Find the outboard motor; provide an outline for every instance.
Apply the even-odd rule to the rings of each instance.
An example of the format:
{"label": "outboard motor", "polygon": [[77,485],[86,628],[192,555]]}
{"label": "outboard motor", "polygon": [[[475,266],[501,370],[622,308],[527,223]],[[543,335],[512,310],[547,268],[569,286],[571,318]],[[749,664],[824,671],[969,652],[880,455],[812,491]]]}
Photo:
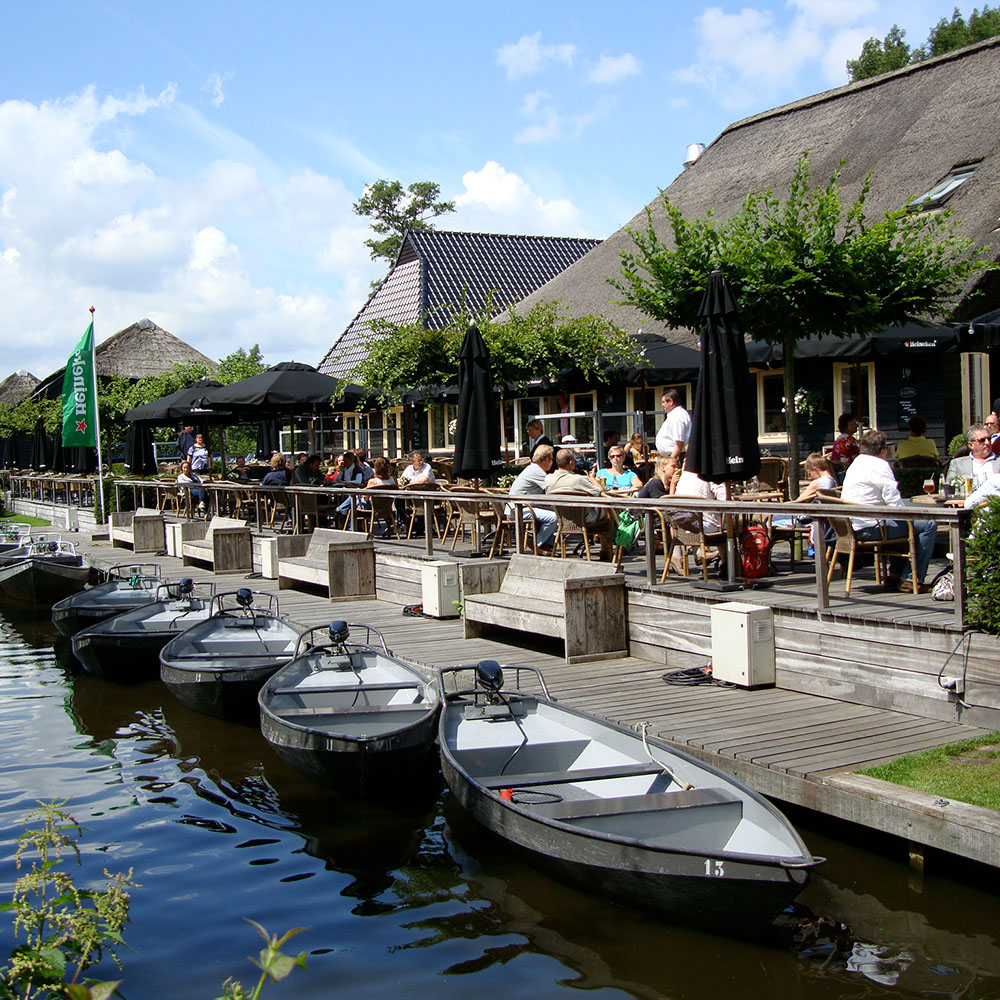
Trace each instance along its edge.
{"label": "outboard motor", "polygon": [[491,694],[498,694],[503,686],[503,672],[498,662],[494,660],[480,660],[476,667],[476,678],[478,683]]}
{"label": "outboard motor", "polygon": [[179,581],[177,587],[179,595],[184,597],[189,596],[194,593],[195,583],[193,578],[184,578]]}
{"label": "outboard motor", "polygon": [[237,603],[245,612],[249,612],[253,608],[254,598],[253,592],[247,588],[241,588],[236,591],[235,598]]}
{"label": "outboard motor", "polygon": [[329,627],[329,636],[331,643],[337,646],[343,646],[348,641],[350,634],[348,623],[342,620],[334,620]]}

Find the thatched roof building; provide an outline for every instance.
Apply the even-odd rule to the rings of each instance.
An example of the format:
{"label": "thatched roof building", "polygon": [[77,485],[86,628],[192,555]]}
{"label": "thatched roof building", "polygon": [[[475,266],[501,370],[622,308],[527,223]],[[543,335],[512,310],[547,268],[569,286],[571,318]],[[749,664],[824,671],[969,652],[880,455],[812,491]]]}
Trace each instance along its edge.
{"label": "thatched roof building", "polygon": [[364,356],[371,323],[376,318],[403,324],[423,320],[430,329],[446,326],[453,312],[463,301],[470,309],[482,309],[491,297],[496,312],[504,310],[544,284],[600,243],[595,239],[474,233],[433,230],[415,230],[406,232],[393,268],[327,353],[318,368],[324,374],[341,377],[349,373]]}
{"label": "thatched roof building", "polygon": [[16,406],[31,394],[40,381],[35,375],[23,370],[19,370],[10,375],[0,383],[0,405]]}
{"label": "thatched roof building", "polygon": [[[150,375],[159,375],[171,371],[177,364],[202,363],[212,372],[219,366],[216,362],[148,319],[142,319],[112,336],[96,347],[97,372],[99,377],[118,377],[137,379]],[[46,378],[36,390],[35,394],[54,396],[60,393],[65,366]]]}
{"label": "thatched roof building", "polygon": [[[671,201],[690,219],[712,213],[725,220],[739,209],[747,193],[771,188],[779,196],[785,195],[800,155],[810,152],[814,183],[828,179],[846,157],[840,181],[846,198],[854,199],[870,167],[876,169],[866,209],[873,218],[931,190],[963,168],[973,168],[945,200],[962,222],[962,234],[990,248],[989,257],[1000,257],[998,184],[1000,180],[1000,38],[995,38],[886,74],[809,97],[733,123],[666,190]],[[571,314],[602,314],[626,329],[659,332],[674,341],[697,347],[697,337],[688,330],[671,330],[635,309],[614,303],[621,296],[606,280],[619,272],[619,251],[634,248],[627,229],[647,226],[645,209],[596,248],[523,301],[518,308],[527,309],[540,300],[558,300]],[[970,283],[969,291],[981,287],[984,296],[960,304],[955,318],[968,318],[1000,303],[1000,282],[993,273]],[[660,238],[670,237],[659,194],[649,205]]]}

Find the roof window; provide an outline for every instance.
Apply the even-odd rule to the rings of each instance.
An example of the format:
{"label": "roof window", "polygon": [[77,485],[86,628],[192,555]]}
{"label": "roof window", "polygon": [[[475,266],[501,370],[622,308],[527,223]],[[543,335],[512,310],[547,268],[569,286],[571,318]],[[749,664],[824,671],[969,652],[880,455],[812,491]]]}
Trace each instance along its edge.
{"label": "roof window", "polygon": [[953,168],[945,177],[925,193],[911,202],[908,208],[912,211],[925,211],[940,207],[947,202],[957,189],[970,178],[980,163],[976,162]]}

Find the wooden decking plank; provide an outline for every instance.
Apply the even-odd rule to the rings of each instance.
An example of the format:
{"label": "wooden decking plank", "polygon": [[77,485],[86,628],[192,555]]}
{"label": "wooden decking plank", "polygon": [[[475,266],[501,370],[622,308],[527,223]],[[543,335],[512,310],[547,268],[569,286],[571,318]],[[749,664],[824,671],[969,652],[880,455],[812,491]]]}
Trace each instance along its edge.
{"label": "wooden decking plank", "polygon": [[733,727],[717,734],[702,744],[703,748],[725,752],[727,748],[737,745],[746,748],[751,742],[762,747],[771,744],[790,745],[793,741],[810,739],[814,733],[828,734],[842,729],[848,730],[865,720],[873,720],[878,717],[875,710],[864,711],[862,706],[854,706],[863,710],[856,713],[847,713],[833,709],[819,709],[810,711],[811,720],[788,726],[779,718],[760,723],[749,721],[745,725]]}

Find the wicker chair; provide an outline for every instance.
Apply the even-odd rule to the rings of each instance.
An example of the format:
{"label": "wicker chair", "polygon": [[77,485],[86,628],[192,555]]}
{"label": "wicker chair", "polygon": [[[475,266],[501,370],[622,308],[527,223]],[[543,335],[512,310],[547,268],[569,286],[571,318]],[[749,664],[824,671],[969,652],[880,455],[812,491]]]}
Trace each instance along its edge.
{"label": "wicker chair", "polygon": [[683,573],[685,577],[689,574],[689,556],[692,548],[700,551],[703,580],[708,581],[708,546],[721,547],[726,545],[727,535],[725,530],[710,532],[704,531],[704,519],[702,514],[694,512],[685,512],[681,515],[674,515],[671,524],[671,530],[674,546],[680,546]]}

